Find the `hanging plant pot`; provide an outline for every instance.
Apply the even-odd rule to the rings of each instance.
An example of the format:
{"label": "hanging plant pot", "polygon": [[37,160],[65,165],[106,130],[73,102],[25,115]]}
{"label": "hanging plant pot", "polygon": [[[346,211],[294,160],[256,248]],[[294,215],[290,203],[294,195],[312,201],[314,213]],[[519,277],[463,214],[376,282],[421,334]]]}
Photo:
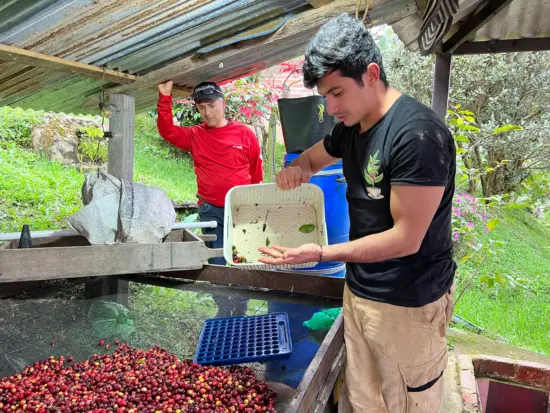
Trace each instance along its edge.
{"label": "hanging plant pot", "polygon": [[326,100],[323,96],[317,95],[299,98],[283,98],[278,100],[278,104],[282,128],[286,151],[286,153],[291,154],[301,153],[323,139],[327,134],[331,132],[336,122],[334,117],[328,114],[326,104]]}

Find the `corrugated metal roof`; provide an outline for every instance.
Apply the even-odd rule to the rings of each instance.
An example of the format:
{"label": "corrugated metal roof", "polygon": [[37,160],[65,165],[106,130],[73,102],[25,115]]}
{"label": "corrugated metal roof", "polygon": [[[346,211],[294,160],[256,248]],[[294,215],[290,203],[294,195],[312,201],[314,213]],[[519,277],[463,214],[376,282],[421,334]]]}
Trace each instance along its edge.
{"label": "corrugated metal roof", "polygon": [[514,0],[511,4],[479,30],[475,34],[473,41],[486,41],[491,40],[532,38],[543,37],[550,37],[550,0]]}
{"label": "corrugated metal roof", "polygon": [[[136,97],[136,110],[152,107],[158,97],[151,76],[157,80],[160,67],[165,80],[172,78],[179,87],[187,88],[207,79],[222,81],[250,73],[301,54],[307,42],[324,21],[325,14],[316,14],[305,29],[294,19],[292,40],[284,42],[276,52],[256,48],[254,54],[231,54],[231,50],[237,50],[241,45],[227,45],[275,32],[290,18],[314,12],[307,0],[8,0],[0,3],[0,43],[70,60],[99,66],[139,76],[144,82],[123,91]],[[98,113],[97,103],[100,90],[100,81],[73,74],[53,71],[0,61],[0,104],[68,113]],[[394,22],[415,11],[414,0],[371,0],[371,20],[377,24]],[[332,14],[355,11],[355,0],[336,0],[329,8]],[[219,55],[225,56],[223,64],[210,56],[211,51],[224,46]],[[103,88],[121,90],[117,85],[106,83]]]}
{"label": "corrugated metal roof", "polygon": [[[473,34],[468,40],[478,42],[492,40],[505,40],[550,37],[550,0],[513,0],[510,4]],[[422,22],[422,12],[407,17],[393,24],[393,28],[405,45],[411,50],[418,50],[417,40]],[[485,2],[481,0],[460,0],[460,8],[455,17],[455,22],[465,19],[474,9]]]}
{"label": "corrugated metal roof", "polygon": [[[0,4],[0,43],[71,60],[105,67],[133,74],[141,75],[190,55],[202,47],[278,18],[302,12],[310,8],[306,0],[148,0],[11,0]],[[0,105],[13,105],[61,111],[84,110],[79,103],[82,99],[99,92],[99,81],[69,74],[22,66],[0,61]]]}

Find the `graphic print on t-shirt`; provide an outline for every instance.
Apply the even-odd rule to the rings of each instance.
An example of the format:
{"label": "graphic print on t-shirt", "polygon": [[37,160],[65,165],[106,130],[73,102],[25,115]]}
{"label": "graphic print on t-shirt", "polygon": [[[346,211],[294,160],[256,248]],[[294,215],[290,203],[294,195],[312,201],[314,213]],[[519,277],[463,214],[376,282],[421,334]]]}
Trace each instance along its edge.
{"label": "graphic print on t-shirt", "polygon": [[380,160],[378,159],[379,153],[378,149],[374,155],[369,155],[369,160],[367,164],[366,170],[364,174],[367,185],[366,189],[369,197],[373,199],[381,199],[385,197],[381,193],[381,189],[376,187],[375,185],[383,180],[384,175],[383,173],[379,173],[380,165],[379,166]]}

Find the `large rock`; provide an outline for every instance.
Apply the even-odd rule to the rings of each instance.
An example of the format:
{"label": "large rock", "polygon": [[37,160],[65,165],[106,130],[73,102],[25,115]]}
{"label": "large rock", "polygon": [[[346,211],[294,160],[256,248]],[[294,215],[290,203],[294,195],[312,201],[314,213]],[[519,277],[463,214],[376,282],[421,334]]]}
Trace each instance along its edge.
{"label": "large rock", "polygon": [[88,205],[94,198],[97,199],[112,193],[120,193],[121,187],[121,182],[118,178],[106,173],[91,173],[89,174],[85,174],[85,182],[82,187],[82,198],[84,205]]}
{"label": "large rock", "polygon": [[119,224],[118,241],[123,242],[148,243],[159,243],[171,230],[175,221],[176,213],[171,201],[165,192],[161,189],[127,181],[122,179],[122,183],[119,214]]}
{"label": "large rock", "polygon": [[164,191],[158,188],[118,179],[111,175],[104,173],[87,174],[82,189],[82,196],[85,207],[70,217],[69,221],[73,228],[88,239],[91,244],[136,243],[159,243],[172,229],[175,221],[176,215],[172,202]]}
{"label": "large rock", "polygon": [[120,193],[116,192],[107,195],[95,200],[87,205],[82,209],[71,216],[69,221],[73,228],[86,238],[92,244],[113,244],[117,242],[118,222],[118,214],[120,198]]}

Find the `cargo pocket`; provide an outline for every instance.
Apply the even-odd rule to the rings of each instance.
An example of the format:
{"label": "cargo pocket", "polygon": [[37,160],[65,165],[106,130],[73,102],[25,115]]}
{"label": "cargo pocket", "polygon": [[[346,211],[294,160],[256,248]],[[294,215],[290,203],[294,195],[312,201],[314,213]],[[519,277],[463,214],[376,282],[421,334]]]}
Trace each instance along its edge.
{"label": "cargo pocket", "polygon": [[412,366],[398,366],[404,382],[407,393],[406,397],[407,401],[406,413],[424,413],[439,412],[443,394],[443,374],[448,362],[448,354],[446,346],[441,353],[429,362],[420,365]]}

